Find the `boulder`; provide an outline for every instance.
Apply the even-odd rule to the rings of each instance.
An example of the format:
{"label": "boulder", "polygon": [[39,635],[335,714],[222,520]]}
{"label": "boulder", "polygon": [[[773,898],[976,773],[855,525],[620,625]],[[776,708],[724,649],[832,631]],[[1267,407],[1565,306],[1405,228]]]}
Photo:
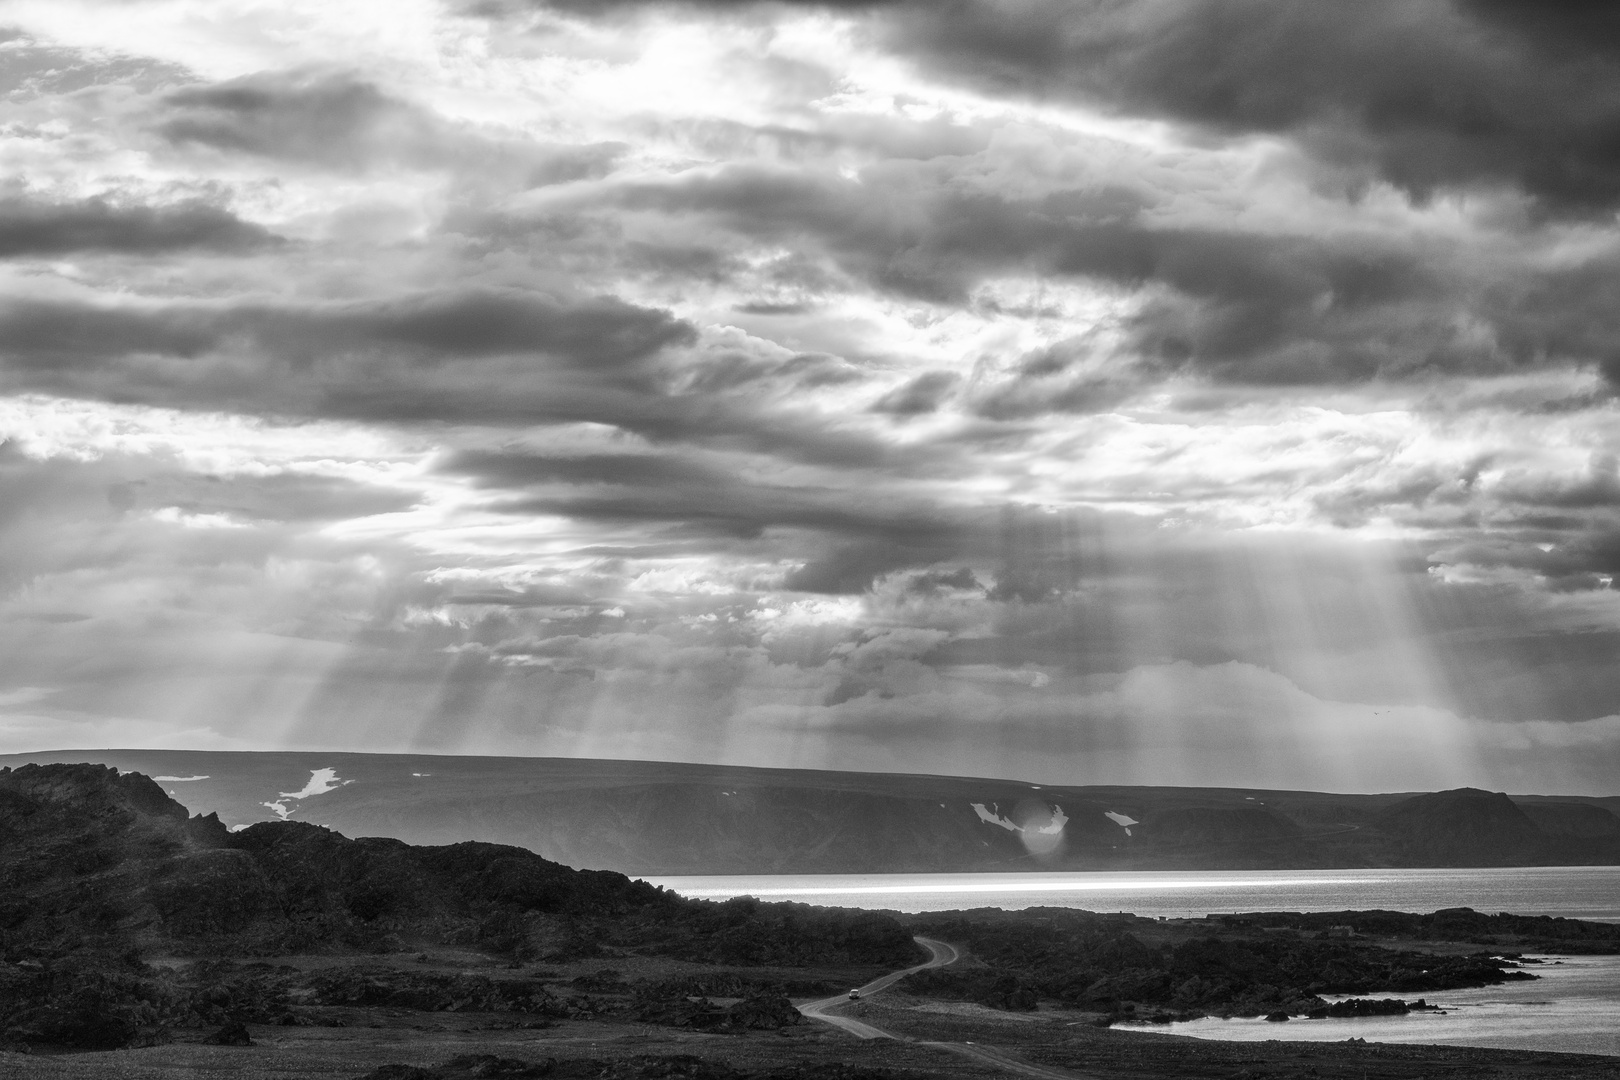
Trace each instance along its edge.
{"label": "boulder", "polygon": [[230,1021],[206,1037],[204,1041],[210,1045],[231,1046],[250,1046],[254,1045],[246,1025],[239,1021]]}

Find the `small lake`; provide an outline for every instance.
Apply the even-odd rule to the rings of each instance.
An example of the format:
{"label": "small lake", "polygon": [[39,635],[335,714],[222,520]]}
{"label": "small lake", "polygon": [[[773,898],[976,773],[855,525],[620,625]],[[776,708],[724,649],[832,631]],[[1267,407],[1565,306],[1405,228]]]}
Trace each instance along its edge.
{"label": "small lake", "polygon": [[[1269,1023],[1262,1019],[1202,1019],[1165,1025],[1119,1024],[1122,1028],[1231,1041],[1279,1040],[1337,1042],[1354,1037],[1373,1042],[1479,1046],[1506,1049],[1620,1055],[1620,957],[1546,957],[1547,963],[1526,968],[1541,977],[1538,981],[1475,989],[1422,994],[1427,1001],[1446,1010],[1441,1014],[1414,1012],[1405,1016],[1314,1020],[1293,1019],[1285,1023]],[[1414,997],[1386,991],[1374,991],[1368,997]]]}
{"label": "small lake", "polygon": [[1256,911],[1323,911],[1382,909],[1423,913],[1461,905],[1481,911],[1620,921],[1620,866],[1516,868],[1047,873],[689,876],[647,878],[687,896],[718,900],[747,894],[765,900],[788,900],[820,905],[918,912],[987,907],[1013,910],[1035,906],[1071,907],[1103,912],[1127,912],[1150,917],[1201,917],[1208,914]]}

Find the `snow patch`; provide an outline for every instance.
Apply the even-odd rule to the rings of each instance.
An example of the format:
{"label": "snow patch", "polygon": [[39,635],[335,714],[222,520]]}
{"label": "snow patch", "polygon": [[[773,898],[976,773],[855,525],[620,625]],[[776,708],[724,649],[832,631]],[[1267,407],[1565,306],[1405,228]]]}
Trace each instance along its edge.
{"label": "snow patch", "polygon": [[1127,815],[1112,811],[1108,811],[1103,814],[1116,824],[1122,827],[1127,836],[1133,836],[1130,827],[1138,823],[1138,820],[1132,818]]}
{"label": "snow patch", "polygon": [[1021,827],[987,808],[983,803],[973,803],[971,806],[981,821],[1001,827],[1014,832],[1022,832]]}
{"label": "snow patch", "polygon": [[352,780],[340,780],[337,776],[335,769],[323,768],[311,771],[311,777],[302,790],[295,792],[282,792],[279,799],[260,804],[273,811],[281,820],[287,820],[297,807],[288,805],[281,800],[301,800],[312,796],[326,793],[353,782]]}
{"label": "snow patch", "polygon": [[1030,853],[1043,856],[1053,853],[1061,846],[1064,829],[1069,819],[1060,805],[1049,805],[1031,800],[1021,800],[1015,812],[1021,820],[1012,820],[1001,815],[998,804],[987,805],[980,803],[970,804],[981,821],[1001,827],[1018,834],[1020,840]]}
{"label": "snow patch", "polygon": [[1045,835],[1058,835],[1062,833],[1068,819],[1060,805],[1055,805],[1051,808],[1052,818],[1048,824],[1037,829],[1038,833]]}

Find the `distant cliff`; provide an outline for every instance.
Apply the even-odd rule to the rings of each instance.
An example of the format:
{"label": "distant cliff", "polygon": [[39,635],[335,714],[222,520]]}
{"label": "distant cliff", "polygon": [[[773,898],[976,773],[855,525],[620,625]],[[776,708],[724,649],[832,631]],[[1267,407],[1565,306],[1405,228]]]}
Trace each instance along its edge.
{"label": "distant cliff", "polygon": [[174,799],[233,828],[281,818],[327,826],[349,836],[395,837],[413,844],[441,845],[474,840],[524,847],[560,863],[638,874],[933,872],[996,870],[1257,869],[1330,867],[1620,864],[1620,798],[1516,796],[1465,789],[1450,792],[1356,795],[1240,789],[1036,785],[1000,779],[766,769],[656,762],[349,754],[176,751],[64,751],[0,758],[0,763],[93,761],[152,775]]}

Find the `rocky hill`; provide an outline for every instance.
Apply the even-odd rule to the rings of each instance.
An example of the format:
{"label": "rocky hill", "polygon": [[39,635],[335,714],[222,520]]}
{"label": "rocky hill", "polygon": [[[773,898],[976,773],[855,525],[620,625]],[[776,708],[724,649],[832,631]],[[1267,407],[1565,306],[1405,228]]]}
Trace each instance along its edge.
{"label": "rocky hill", "polygon": [[[895,920],[885,915],[743,901],[720,904],[687,899],[614,872],[570,869],[518,848],[477,842],[423,848],[383,838],[354,839],[308,823],[268,821],[232,833],[215,815],[192,816],[149,778],[90,763],[0,769],[0,1045],[126,1046],[142,1035],[206,1012],[225,1016],[208,983],[180,984],[143,962],[143,957],[242,957],[322,953],[386,954],[455,944],[520,961],[599,955],[604,949],[708,963],[897,967],[913,961],[918,948]],[[545,1004],[543,989],[520,981],[430,984],[415,976],[392,988],[372,978],[359,980],[357,994],[413,1000],[433,995],[506,1011],[535,1011]],[[344,1003],[345,987],[316,983],[310,991]]]}
{"label": "rocky hill", "polygon": [[1543,850],[1555,846],[1549,835],[1506,795],[1470,788],[1414,796],[1383,811],[1373,821],[1379,831],[1396,843],[1407,857],[1435,866],[1469,866],[1492,862],[1533,863]]}
{"label": "rocky hill", "polygon": [[737,873],[1133,869],[1207,869],[1620,863],[1620,798],[1510,796],[1472,791],[1365,795],[1243,789],[1039,785],[999,779],[768,769],[656,762],[350,754],[175,751],[65,751],[0,758],[0,763],[91,760],[158,777],[169,795],[235,829],[284,818],[327,826],[349,836],[391,836],[413,844],[442,845],[471,840],[524,847],[556,862],[644,875]]}
{"label": "rocky hill", "polygon": [[214,815],[192,817],[149,778],[81,763],[0,770],[0,953],[14,960],[92,950],[155,950],[177,953],[279,954],[330,949],[398,949],[416,940],[460,942],[520,957],[588,953],[606,940],[663,954],[736,963],[901,962],[914,955],[909,936],[885,916],[778,905],[692,901],[615,872],[571,869],[519,848],[476,842],[422,848],[387,838],[351,838],[306,822],[267,822],[231,833]]}

